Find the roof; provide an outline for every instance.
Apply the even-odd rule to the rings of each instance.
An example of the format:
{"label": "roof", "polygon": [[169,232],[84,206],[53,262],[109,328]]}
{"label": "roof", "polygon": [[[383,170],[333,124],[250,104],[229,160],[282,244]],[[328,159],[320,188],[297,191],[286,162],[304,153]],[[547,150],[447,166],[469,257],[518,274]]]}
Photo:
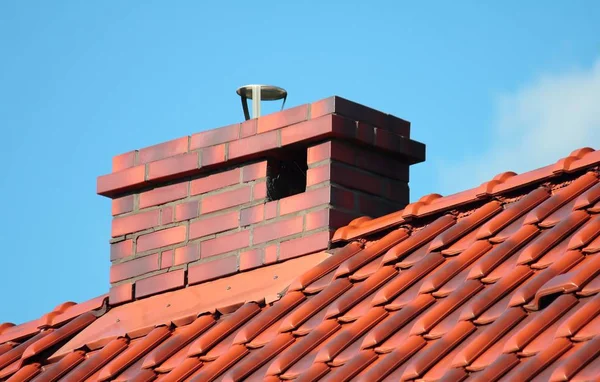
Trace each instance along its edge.
{"label": "roof", "polygon": [[333,254],[319,253],[115,307],[109,306],[103,296],[83,304],[65,303],[38,320],[16,326],[0,325],[0,379],[15,381],[39,380],[194,381],[230,380],[363,381],[396,380],[526,380],[581,381],[600,377],[600,254],[600,191],[599,174],[600,152],[583,148],[552,165],[520,175],[505,172],[477,188],[446,197],[431,194],[397,212],[377,219],[359,218],[335,233]]}

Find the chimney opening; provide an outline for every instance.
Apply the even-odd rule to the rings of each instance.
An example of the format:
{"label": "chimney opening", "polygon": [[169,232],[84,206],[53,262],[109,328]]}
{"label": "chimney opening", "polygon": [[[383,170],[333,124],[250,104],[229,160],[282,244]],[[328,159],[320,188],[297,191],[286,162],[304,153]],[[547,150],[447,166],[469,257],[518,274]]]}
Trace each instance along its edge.
{"label": "chimney opening", "polygon": [[307,149],[294,150],[286,151],[284,156],[274,157],[267,159],[267,199],[271,201],[280,199],[305,192],[306,188],[306,174],[308,169],[307,160]]}

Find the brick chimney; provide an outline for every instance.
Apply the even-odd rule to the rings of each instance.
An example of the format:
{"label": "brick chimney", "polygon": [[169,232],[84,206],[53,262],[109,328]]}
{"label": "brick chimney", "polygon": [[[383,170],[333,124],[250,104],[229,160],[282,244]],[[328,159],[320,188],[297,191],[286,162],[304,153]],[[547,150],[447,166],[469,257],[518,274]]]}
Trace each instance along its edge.
{"label": "brick chimney", "polygon": [[112,173],[98,177],[97,193],[112,198],[111,282],[110,303],[117,304],[328,249],[333,231],[360,216],[376,217],[402,209],[409,201],[409,166],[425,160],[425,145],[410,139],[410,122],[337,97],[326,99],[228,126],[202,132],[113,157]]}

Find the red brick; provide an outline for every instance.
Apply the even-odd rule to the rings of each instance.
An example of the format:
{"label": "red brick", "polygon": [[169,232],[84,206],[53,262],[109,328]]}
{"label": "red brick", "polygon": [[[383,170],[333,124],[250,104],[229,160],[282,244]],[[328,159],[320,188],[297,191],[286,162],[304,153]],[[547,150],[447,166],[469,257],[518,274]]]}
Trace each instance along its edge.
{"label": "red brick", "polygon": [[363,215],[359,213],[350,213],[333,209],[329,209],[329,229],[336,229],[347,225],[353,220]]}
{"label": "red brick", "polygon": [[129,302],[133,300],[133,283],[126,283],[111,287],[109,293],[109,304],[112,306]]}
{"label": "red brick", "polygon": [[374,174],[365,171],[361,171],[355,168],[337,163],[331,163],[331,181],[347,187],[367,192],[375,195],[379,195],[383,192],[382,182],[382,178]]}
{"label": "red brick", "polygon": [[254,249],[240,253],[240,264],[239,266],[241,271],[252,269],[258,267],[262,264],[262,249]]}
{"label": "red brick", "polygon": [[258,119],[258,125],[257,132],[262,133],[268,131],[273,130],[307,120],[308,116],[308,105],[306,104],[263,116]]}
{"label": "red brick", "polygon": [[267,197],[267,193],[266,182],[261,182],[259,183],[255,183],[253,187],[253,200],[259,200],[264,199]]}
{"label": "red brick", "polygon": [[373,196],[365,195],[359,195],[359,207],[358,209],[361,214],[370,216],[374,218],[389,214],[390,213],[398,211],[404,207],[400,204],[392,203],[381,198]]}
{"label": "red brick", "polygon": [[272,201],[265,204],[265,209],[264,216],[265,220],[273,219],[273,218],[277,217],[277,211],[278,201]]}
{"label": "red brick", "polygon": [[277,244],[273,245],[272,245],[265,248],[264,260],[264,264],[266,265],[271,264],[277,262],[278,258],[278,254],[277,253],[278,249],[278,245]]}
{"label": "red brick", "polygon": [[308,164],[316,163],[328,159],[336,160],[350,164],[354,164],[357,152],[361,151],[360,148],[348,145],[338,141],[328,141],[321,144],[309,148],[307,154],[307,160]]}
{"label": "red brick", "polygon": [[137,258],[133,260],[117,264],[113,264],[110,269],[110,282],[113,283],[148,273],[159,269],[159,263],[158,254],[154,254],[143,257]]}
{"label": "red brick", "polygon": [[334,132],[333,127],[333,120],[331,115],[326,116],[304,122],[291,126],[286,127],[281,130],[281,145],[283,146],[303,141],[312,140],[333,135]]}
{"label": "red brick", "polygon": [[134,166],[135,162],[136,151],[132,151],[113,157],[112,162],[112,172],[118,172]]}
{"label": "red brick", "polygon": [[140,209],[158,205],[177,200],[185,198],[188,193],[188,183],[186,182],[161,187],[145,192],[139,194],[139,207]]}
{"label": "red brick", "polygon": [[307,254],[318,252],[327,249],[329,243],[330,235],[329,231],[324,231],[304,237],[287,241],[280,243],[280,251],[279,260],[284,260],[301,256]]}
{"label": "red brick", "polygon": [[312,208],[321,205],[330,203],[330,187],[326,186],[302,193],[284,198],[279,201],[279,215],[282,216],[287,214]]}
{"label": "red brick", "polygon": [[148,164],[148,180],[163,180],[185,176],[199,169],[198,152],[194,153],[189,153],[171,157],[157,161]]}
{"label": "red brick", "polygon": [[201,206],[201,213],[204,214],[228,208],[249,202],[251,199],[251,186],[246,186],[241,188],[229,191],[225,191],[217,194],[206,196],[202,199]]}
{"label": "red brick", "polygon": [[185,241],[186,237],[186,226],[177,226],[174,227],[154,232],[138,237],[137,242],[137,251],[140,252],[175,244]]}
{"label": "red brick", "polygon": [[305,215],[305,227],[306,231],[310,231],[316,229],[328,226],[329,224],[329,209],[324,209],[322,210],[316,211],[309,213]]}
{"label": "red brick", "polygon": [[303,216],[297,216],[292,218],[281,220],[268,224],[259,227],[255,227],[253,231],[253,244],[257,244],[292,235],[302,232],[303,226]]}
{"label": "red brick", "polygon": [[233,211],[221,215],[203,218],[200,220],[190,223],[190,229],[189,236],[190,240],[225,231],[232,229],[237,228],[239,224],[239,211]]}
{"label": "red brick", "polygon": [[174,213],[172,205],[161,209],[161,225],[171,224],[174,220]]}
{"label": "red brick", "polygon": [[385,127],[392,132],[406,137],[410,137],[410,122],[394,116],[389,114],[387,116],[387,123]]}
{"label": "red brick", "polygon": [[250,231],[246,230],[238,232],[223,235],[219,237],[201,242],[200,247],[201,258],[205,258],[247,247],[249,246],[250,236]]}
{"label": "red brick", "polygon": [[175,205],[175,220],[179,222],[180,221],[192,219],[198,217],[199,209],[199,201],[192,201],[190,202],[183,203]]}
{"label": "red brick", "polygon": [[133,211],[134,207],[134,196],[132,195],[127,196],[115,199],[112,200],[112,216],[125,213]]}
{"label": "red brick", "polygon": [[129,239],[117,243],[111,244],[110,253],[110,261],[123,258],[133,255],[133,240]]}
{"label": "red brick", "polygon": [[185,284],[185,274],[183,269],[180,269],[149,277],[136,282],[135,294],[136,298],[140,298],[159,293],[175,289],[182,288]]}
{"label": "red brick", "polygon": [[237,272],[237,256],[230,256],[223,258],[214,260],[189,267],[188,274],[188,283],[191,285],[232,274]]}
{"label": "red brick", "polygon": [[173,266],[173,260],[174,252],[173,250],[169,250],[167,251],[163,251],[161,255],[161,261],[160,268],[163,269]]}
{"label": "red brick", "polygon": [[309,187],[321,183],[325,182],[330,180],[330,163],[325,164],[314,168],[309,168],[306,174],[306,186]]}
{"label": "red brick", "polygon": [[311,103],[311,118],[317,118],[325,115],[330,114],[335,112],[335,101],[336,97],[330,97]]}
{"label": "red brick", "polygon": [[314,102],[311,106],[311,112],[312,118],[334,113],[348,117],[358,121],[362,121],[390,131],[394,133],[409,137],[410,135],[410,122],[401,119],[396,117],[336,96]]}
{"label": "red brick", "polygon": [[229,158],[232,159],[255,155],[279,147],[278,138],[278,131],[269,131],[271,132],[264,133],[241,139],[229,143]]}
{"label": "red brick", "polygon": [[388,115],[382,112],[337,96],[334,96],[314,103],[312,104],[311,113],[314,118],[319,115],[333,113],[345,116],[355,120],[362,121],[382,127],[387,127]]}
{"label": "red brick", "polygon": [[195,243],[190,245],[174,249],[174,256],[173,265],[179,265],[189,263],[200,259],[200,247],[198,243]]}
{"label": "red brick", "polygon": [[331,158],[331,150],[332,142],[329,141],[310,147],[307,150],[307,163],[310,164],[322,161]]}
{"label": "red brick", "polygon": [[209,147],[202,149],[201,161],[201,165],[205,167],[208,166],[221,163],[225,161],[227,153],[227,148],[225,144]]}
{"label": "red brick", "polygon": [[375,141],[375,131],[373,127],[363,122],[359,122],[357,126],[357,138],[361,141],[367,143],[371,145],[374,145]]}
{"label": "red brick", "polygon": [[239,135],[239,123],[215,129],[208,130],[200,133],[195,134],[191,136],[190,145],[190,150],[212,146],[217,145],[234,140],[238,139]]}
{"label": "red brick", "polygon": [[242,180],[243,182],[247,182],[258,179],[267,177],[267,162],[265,161],[260,162],[245,166],[243,169]]}
{"label": "red brick", "polygon": [[331,199],[330,203],[335,207],[342,208],[349,210],[355,210],[355,194],[348,190],[342,189],[338,187],[331,187]]}
{"label": "red brick", "polygon": [[118,192],[137,187],[145,183],[145,166],[141,165],[110,174],[97,177],[97,193],[101,195],[110,196]]}
{"label": "red brick", "polygon": [[131,233],[154,227],[159,225],[159,209],[149,211],[127,216],[113,218],[111,235],[114,237]]}
{"label": "red brick", "polygon": [[257,131],[257,119],[252,119],[241,123],[240,130],[240,138],[244,138],[250,136],[255,135]]}
{"label": "red brick", "polygon": [[259,222],[263,220],[264,216],[264,205],[260,204],[260,205],[255,206],[241,210],[240,217],[240,226],[245,226]]}
{"label": "red brick", "polygon": [[407,183],[390,180],[387,184],[386,192],[385,197],[393,201],[405,204],[408,204],[409,200],[409,187]]}
{"label": "red brick", "polygon": [[138,163],[141,164],[150,162],[162,159],[180,154],[186,153],[188,149],[188,137],[184,137],[177,139],[159,144],[142,149],[139,150],[138,159]]}
{"label": "red brick", "polygon": [[408,140],[398,135],[380,128],[375,128],[375,145],[381,148],[392,151],[408,153],[410,152],[408,144]]}
{"label": "red brick", "polygon": [[241,170],[239,168],[232,170],[223,172],[207,176],[191,181],[190,190],[190,194],[195,195],[208,192],[229,186],[240,183],[240,174]]}
{"label": "red brick", "polygon": [[376,151],[370,151],[361,149],[357,147],[354,147],[350,149],[353,150],[355,159],[354,164],[356,167],[399,180],[408,181],[408,171],[409,165],[393,159],[387,158]]}

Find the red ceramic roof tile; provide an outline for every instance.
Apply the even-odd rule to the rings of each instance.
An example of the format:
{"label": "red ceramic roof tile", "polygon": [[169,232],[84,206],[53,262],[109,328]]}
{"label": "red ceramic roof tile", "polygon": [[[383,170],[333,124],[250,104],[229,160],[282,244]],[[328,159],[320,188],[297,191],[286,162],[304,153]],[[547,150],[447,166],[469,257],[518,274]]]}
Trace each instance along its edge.
{"label": "red ceramic roof tile", "polygon": [[422,229],[412,234],[411,237],[396,245],[387,252],[383,260],[384,263],[394,262],[403,258],[411,252],[427,243],[442,232],[455,224],[456,221],[453,215],[444,215]]}
{"label": "red ceramic roof tile", "polygon": [[583,209],[593,205],[600,200],[600,184],[597,184],[592,187],[579,196],[575,201],[573,208],[576,209]]}
{"label": "red ceramic roof tile", "polygon": [[340,264],[347,259],[352,257],[361,251],[364,248],[358,243],[352,242],[336,253],[336,256],[330,257],[306,272],[295,279],[292,283],[289,288],[290,291],[301,290],[310,284],[326,274],[337,269]]}
{"label": "red ceramic roof tile", "polygon": [[339,279],[331,283],[327,288],[322,291],[315,297],[301,304],[292,314],[287,316],[280,326],[280,331],[283,332],[297,329],[301,324],[305,322],[316,313],[326,307],[338,297],[352,287],[352,284],[345,278],[343,279]]}
{"label": "red ceramic roof tile", "polygon": [[569,350],[572,345],[571,341],[564,339],[557,339],[548,347],[533,357],[526,359],[518,366],[513,369],[510,373],[504,377],[508,380],[515,380],[524,381],[533,379],[538,374],[546,367],[560,357],[564,353]]}
{"label": "red ceramic roof tile", "polygon": [[577,303],[577,298],[572,295],[565,295],[560,297],[552,304],[544,310],[532,320],[516,334],[509,338],[504,347],[503,352],[508,353],[519,351],[521,350],[547,328],[551,325]]}
{"label": "red ceramic roof tile", "polygon": [[535,224],[540,222],[564,205],[598,182],[597,181],[597,176],[592,173],[587,173],[577,179],[567,186],[558,190],[554,195],[530,212],[528,214],[525,220],[525,224]]}
{"label": "red ceramic roof tile", "polygon": [[[378,363],[357,380],[365,382],[374,381],[380,381],[389,376],[401,365],[406,363],[409,359],[421,350],[426,345],[426,341],[421,336],[411,336],[404,342],[403,346],[397,348],[390,353],[384,356],[382,361]],[[401,370],[401,374],[405,370]]]}
{"label": "red ceramic roof tile", "polygon": [[533,225],[526,225],[521,227],[514,235],[494,248],[474,264],[469,273],[468,279],[476,279],[485,277],[496,267],[511,256],[530,240],[539,233],[539,229]]}
{"label": "red ceramic roof tile", "polygon": [[336,334],[335,338],[329,342],[319,352],[316,357],[315,362],[329,362],[353,342],[359,338],[387,316],[388,313],[383,308],[377,307],[370,310],[367,314],[356,321],[348,325]]}
{"label": "red ceramic roof tile", "polygon": [[30,381],[37,375],[41,372],[41,367],[40,363],[33,363],[24,366],[21,368],[6,381],[13,382],[26,382]]}
{"label": "red ceramic roof tile", "polygon": [[101,370],[101,368],[113,359],[120,353],[127,348],[128,342],[127,338],[119,338],[112,341],[83,362],[63,379],[65,381],[73,382],[85,380],[95,373]]}
{"label": "red ceramic roof tile", "polygon": [[535,296],[538,290],[546,283],[558,275],[567,271],[583,259],[583,255],[578,251],[568,251],[563,253],[562,257],[556,262],[549,267],[537,273],[532,277],[528,279],[525,283],[513,293],[509,305],[512,306],[516,306],[523,305],[531,301]]}
{"label": "red ceramic roof tile", "polygon": [[429,247],[429,251],[433,251],[438,250],[457,240],[468,232],[476,228],[476,227],[502,210],[502,205],[496,201],[492,201],[477,209],[471,214],[461,219],[459,223],[439,234],[431,243]]}
{"label": "red ceramic roof tile", "polygon": [[106,365],[101,371],[99,375],[99,381],[105,381],[114,377],[145,355],[167,338],[169,337],[171,333],[167,327],[163,326],[156,328],[143,338],[136,343],[132,345],[125,351],[121,353],[113,360]]}
{"label": "red ceramic roof tile", "polygon": [[600,355],[600,337],[596,337],[577,349],[571,356],[563,360],[559,363],[549,379],[551,381],[566,381],[572,378],[590,362]]}
{"label": "red ceramic roof tile", "polygon": [[293,335],[289,333],[281,333],[275,337],[272,341],[260,349],[254,352],[236,365],[224,376],[223,381],[238,381],[243,380],[251,374],[263,366],[295,341],[295,339]]}
{"label": "red ceramic roof tile", "polygon": [[249,350],[243,345],[233,345],[228,351],[216,360],[208,364],[199,370],[201,372],[191,379],[190,382],[210,382],[214,381],[237,362],[248,354]]}
{"label": "red ceramic roof tile", "polygon": [[523,250],[518,260],[519,264],[524,264],[532,262],[538,259],[580,226],[590,217],[585,211],[573,211],[568,217],[552,228],[544,232]]}
{"label": "red ceramic roof tile", "polygon": [[411,286],[445,261],[444,257],[438,253],[429,253],[424,259],[408,270],[402,271],[393,279],[380,289],[375,295],[372,301],[372,305],[378,305],[385,304],[392,301],[393,299]]}
{"label": "red ceramic roof tile", "polygon": [[589,221],[580,229],[572,236],[568,243],[567,249],[573,250],[574,249],[579,249],[584,247],[587,245],[600,234],[600,215],[594,217]]}
{"label": "red ceramic roof tile", "polygon": [[557,276],[547,282],[537,291],[534,299],[531,304],[530,304],[525,307],[532,309],[538,309],[540,302],[540,300],[546,296],[558,293],[568,293],[580,290],[583,286],[600,273],[600,256],[596,255],[590,255],[568,272]]}
{"label": "red ceramic roof tile", "polygon": [[211,348],[261,311],[257,303],[247,303],[230,315],[221,320],[217,325],[213,327],[206,333],[194,342],[188,352],[189,357],[206,353]]}
{"label": "red ceramic roof tile", "polygon": [[472,323],[468,322],[461,322],[443,337],[435,342],[423,352],[418,353],[410,362],[403,374],[403,378],[408,379],[413,379],[421,376],[445,356],[476,329]]}
{"label": "red ceramic roof tile", "polygon": [[597,169],[590,167],[600,163],[600,153],[586,149],[577,151],[553,165],[526,174],[503,173],[477,188],[446,197],[430,195],[396,213],[374,219],[358,218],[336,232],[337,249],[260,268],[145,299],[113,305],[103,296],[83,304],[63,303],[39,319],[20,325],[0,324],[0,379],[74,381],[111,379],[116,381],[259,380],[342,380],[371,381],[408,379],[435,380],[585,380],[600,376],[600,361],[597,340],[600,330],[600,256],[600,226],[595,205],[600,203]]}
{"label": "red ceramic roof tile", "polygon": [[364,281],[357,284],[348,292],[331,304],[327,310],[325,317],[326,318],[336,317],[345,313],[367,296],[378,289],[390,279],[398,273],[393,266],[386,266],[379,269],[379,270]]}
{"label": "red ceramic roof tile", "polygon": [[492,285],[488,287],[482,292],[475,297],[471,299],[471,301],[462,312],[460,318],[462,320],[473,320],[478,318],[483,313],[490,308],[527,279],[534,273],[528,266],[519,266],[514,268],[511,272],[503,277]]}
{"label": "red ceramic roof tile", "polygon": [[279,375],[284,373],[288,368],[317,347],[321,343],[332,336],[341,326],[334,320],[326,320],[314,330],[304,337],[299,340],[280,354],[271,364],[267,371],[266,375]]}
{"label": "red ceramic roof tile", "polygon": [[145,358],[142,368],[151,368],[162,364],[166,360],[184,347],[216,323],[215,319],[210,315],[205,315],[198,318],[191,323],[182,328],[171,337],[156,348]]}
{"label": "red ceramic roof tile", "polygon": [[290,292],[283,297],[279,302],[279,303],[270,308],[263,311],[249,323],[243,327],[241,331],[236,336],[232,344],[244,344],[250,342],[264,330],[293,309],[299,304],[303,302],[306,298],[301,292]]}
{"label": "red ceramic roof tile", "polygon": [[355,271],[375,258],[389,250],[399,242],[403,241],[408,237],[408,233],[406,229],[402,228],[392,232],[373,244],[365,248],[354,256],[351,257],[339,266],[335,274],[335,277],[339,277],[347,275]]}

